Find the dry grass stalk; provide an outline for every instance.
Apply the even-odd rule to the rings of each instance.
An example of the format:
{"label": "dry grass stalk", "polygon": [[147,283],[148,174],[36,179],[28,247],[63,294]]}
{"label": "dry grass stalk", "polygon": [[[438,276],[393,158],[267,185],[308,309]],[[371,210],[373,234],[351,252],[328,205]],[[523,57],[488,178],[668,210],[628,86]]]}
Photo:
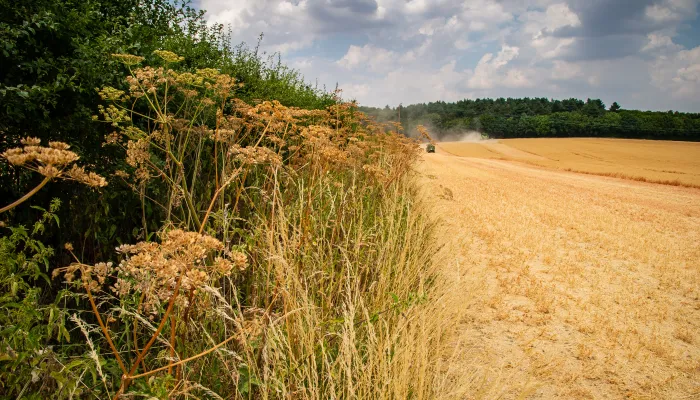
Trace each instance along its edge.
{"label": "dry grass stalk", "polygon": [[[105,144],[121,146],[130,169],[117,174],[140,194],[144,204],[154,197],[164,220],[158,222],[158,238],[118,247],[119,262],[87,265],[77,262],[56,272],[87,293],[101,332],[124,375],[114,385],[113,398],[127,397],[135,384],[166,387],[171,396],[185,396],[197,392],[229,398],[433,398],[448,384],[441,379],[440,353],[446,337],[441,325],[454,316],[453,309],[443,307],[440,299],[447,298],[444,279],[433,269],[430,223],[424,219],[410,172],[419,154],[417,143],[358,113],[356,104],[337,101],[326,110],[300,110],[267,100],[251,106],[234,97],[241,83],[212,69],[181,73],[170,67],[180,60],[177,55],[159,51],[167,66],[137,68],[140,58],[117,55],[132,70],[127,89],[104,88],[99,92],[104,101],[98,118],[115,128]],[[109,322],[120,320],[129,328],[122,332]],[[224,372],[215,378],[203,372],[213,368]],[[150,225],[144,218],[143,237],[148,238]]]}

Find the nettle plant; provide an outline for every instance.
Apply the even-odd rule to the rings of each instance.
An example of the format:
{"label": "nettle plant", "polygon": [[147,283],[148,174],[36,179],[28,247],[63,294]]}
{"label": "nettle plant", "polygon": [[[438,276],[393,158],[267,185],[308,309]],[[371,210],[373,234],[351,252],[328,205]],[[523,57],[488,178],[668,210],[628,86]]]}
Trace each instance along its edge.
{"label": "nettle plant", "polygon": [[[247,266],[265,262],[265,253],[253,247],[251,237],[284,207],[285,197],[306,196],[309,187],[344,186],[343,179],[366,179],[366,190],[381,190],[404,175],[416,156],[417,144],[356,112],[354,103],[343,103],[336,95],[336,104],[325,110],[305,110],[286,107],[275,101],[249,105],[234,96],[242,84],[212,68],[182,73],[174,68],[182,58],[168,51],[156,51],[164,65],[160,67],[136,67],[144,59],[130,55],[113,55],[129,68],[126,91],[106,86],[98,91],[104,102],[96,119],[112,125],[115,131],[106,137],[105,145],[122,146],[129,169],[114,174],[141,195],[143,220],[142,242],[117,247],[121,262],[85,265],[76,256],[74,264],[54,271],[88,298],[97,329],[76,315],[72,317],[86,337],[94,360],[98,351],[91,339],[98,330],[112,353],[107,368],[118,372],[119,379],[111,379],[98,367],[104,390],[117,398],[134,392],[167,397],[187,392],[197,385],[186,378],[196,369],[216,368],[236,372],[231,378],[241,395],[247,395],[255,381],[245,363],[261,363],[262,355],[244,358],[231,353],[208,361],[205,356],[224,346],[242,353],[264,339],[264,327],[278,311],[280,290],[273,280],[255,284]],[[300,217],[309,219],[313,208],[307,206]],[[239,287],[264,287],[243,294]],[[65,248],[73,254],[70,243]]]}

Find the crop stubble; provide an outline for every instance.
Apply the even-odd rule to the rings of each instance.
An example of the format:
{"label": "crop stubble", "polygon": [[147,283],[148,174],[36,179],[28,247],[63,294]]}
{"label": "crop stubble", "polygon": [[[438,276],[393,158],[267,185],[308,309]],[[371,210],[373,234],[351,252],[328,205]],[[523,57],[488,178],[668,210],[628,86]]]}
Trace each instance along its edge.
{"label": "crop stubble", "polygon": [[513,139],[491,140],[479,142],[452,142],[440,143],[438,147],[445,152],[459,156],[515,161],[547,168],[642,181],[700,188],[700,143],[619,139],[567,138],[546,138],[542,139]]}
{"label": "crop stubble", "polygon": [[698,398],[700,390],[700,189],[654,184],[552,170],[499,160],[457,157],[440,153],[427,155],[421,169],[427,202],[441,222],[440,235],[445,244],[446,273],[463,282],[464,317],[454,343],[453,366],[446,372],[451,380],[462,381],[462,396],[469,398],[515,398],[523,394],[538,398]]}

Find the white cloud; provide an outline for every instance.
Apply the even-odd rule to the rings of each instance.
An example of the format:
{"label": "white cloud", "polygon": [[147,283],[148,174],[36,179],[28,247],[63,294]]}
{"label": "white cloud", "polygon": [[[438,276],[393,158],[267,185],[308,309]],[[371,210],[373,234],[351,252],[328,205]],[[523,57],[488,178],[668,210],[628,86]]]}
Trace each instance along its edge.
{"label": "white cloud", "polygon": [[582,25],[578,15],[571,11],[567,4],[563,3],[557,3],[547,7],[545,11],[530,11],[525,13],[521,16],[520,20],[524,22],[524,32],[533,36],[533,38],[541,36],[556,29],[568,26],[577,27]]}
{"label": "white cloud", "polygon": [[643,52],[672,51],[677,51],[682,49],[682,46],[675,44],[672,39],[670,35],[667,35],[660,32],[655,32],[647,35],[648,42],[642,49]]}
{"label": "white cloud", "polygon": [[[513,96],[598,97],[619,102],[627,108],[635,107],[700,109],[700,50],[686,50],[680,43],[689,43],[683,25],[697,18],[698,0],[649,0],[652,4],[644,8],[616,7],[615,0],[217,0],[200,0],[209,21],[229,24],[234,40],[254,44],[261,31],[265,34],[262,50],[284,52],[283,60],[301,71],[310,80],[333,87],[337,81],[348,98],[357,98],[362,104],[379,105],[481,97]],[[319,47],[325,56],[315,52]]]}
{"label": "white cloud", "polygon": [[581,66],[577,64],[559,60],[553,61],[553,66],[551,72],[551,78],[558,81],[565,81],[573,79],[579,77],[583,76],[583,71]]}
{"label": "white cloud", "polygon": [[375,72],[387,72],[395,68],[398,57],[397,54],[391,51],[373,46],[368,44],[362,47],[351,45],[347,52],[337,63],[345,68],[350,69],[367,68]]}
{"label": "white cloud", "polygon": [[653,84],[662,91],[671,93],[674,97],[688,99],[697,98],[700,94],[700,46],[693,49],[680,51],[672,56],[661,56],[652,63],[650,71]]}
{"label": "white cloud", "polygon": [[571,45],[575,43],[575,38],[564,38],[552,36],[552,33],[558,29],[566,27],[578,27],[582,24],[579,18],[565,3],[556,3],[548,6],[545,11],[532,11],[525,13],[521,19],[524,21],[523,32],[531,36],[531,46],[535,49],[538,56],[544,59],[552,59],[560,56],[566,52]]}
{"label": "white cloud", "polygon": [[467,1],[463,2],[463,7],[459,15],[459,19],[469,31],[485,31],[491,28],[496,27],[513,19],[513,14],[506,11],[500,3],[488,0],[475,0],[473,1]]}
{"label": "white cloud", "polygon": [[647,6],[645,10],[646,17],[655,22],[673,22],[682,21],[687,19],[696,17],[697,0],[665,0],[658,3]]}
{"label": "white cloud", "polygon": [[505,68],[509,62],[518,57],[519,52],[519,48],[504,45],[495,57],[492,53],[488,53],[483,56],[475,68],[473,76],[469,79],[468,84],[469,88],[476,89],[490,89],[496,86],[511,87],[527,87],[533,84],[528,78],[523,70],[512,68]]}

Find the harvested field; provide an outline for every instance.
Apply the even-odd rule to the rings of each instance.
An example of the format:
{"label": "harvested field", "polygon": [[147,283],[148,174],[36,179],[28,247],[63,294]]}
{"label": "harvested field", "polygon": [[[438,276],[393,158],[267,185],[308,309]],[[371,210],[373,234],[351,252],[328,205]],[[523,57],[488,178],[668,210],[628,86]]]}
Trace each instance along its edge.
{"label": "harvested field", "polygon": [[[462,391],[449,397],[462,398],[611,399],[700,399],[700,189],[654,184],[542,168],[534,166],[472,155],[481,150],[465,149],[472,158],[439,153],[447,149],[456,152],[479,144],[442,145],[436,154],[426,154],[421,168],[426,200],[440,222],[439,235],[444,247],[445,272],[461,282],[464,318],[454,341],[453,367],[447,372],[447,379],[462,383]],[[629,149],[595,150],[605,141],[595,140],[558,141],[545,139],[543,144],[525,141],[504,141],[507,146],[554,160],[551,166],[571,155],[566,146],[578,153],[600,157],[606,162],[582,156],[575,163],[588,171],[611,160],[638,172],[639,153]],[[656,151],[634,140],[637,149],[646,149],[653,158],[647,165],[692,175],[694,161],[688,156],[678,156],[679,163],[668,161],[681,144],[663,143],[666,149]]]}
{"label": "harvested field", "polygon": [[694,187],[700,187],[700,143],[617,139],[563,138],[544,138],[542,139],[508,139],[475,143],[461,143],[457,142],[441,143],[440,147],[446,152],[460,156],[517,161],[548,168],[634,180]]}

